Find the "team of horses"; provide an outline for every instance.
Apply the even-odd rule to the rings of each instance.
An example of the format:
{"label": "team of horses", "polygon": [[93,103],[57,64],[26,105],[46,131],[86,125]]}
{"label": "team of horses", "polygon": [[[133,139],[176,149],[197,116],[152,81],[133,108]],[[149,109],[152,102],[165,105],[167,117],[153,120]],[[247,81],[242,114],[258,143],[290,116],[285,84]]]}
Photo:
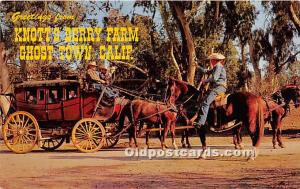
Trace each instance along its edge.
{"label": "team of horses", "polygon": [[[192,125],[195,120],[198,116],[198,113],[204,93],[203,89],[198,90],[186,82],[170,78],[166,82],[166,88],[165,101],[161,102],[139,99],[132,100],[126,99],[121,100],[124,105],[119,116],[119,125],[118,129],[124,129],[125,120],[127,119],[131,123],[128,127],[130,146],[132,146],[132,140],[137,148],[138,145],[137,140],[137,132],[141,129],[141,125],[147,122],[147,127],[155,126],[156,127],[161,126],[163,129],[163,134],[158,136],[161,142],[161,148],[165,149],[167,146],[165,142],[169,131],[171,132],[173,146],[176,150],[177,146],[175,140],[175,132],[176,124]],[[264,133],[264,126],[267,121],[272,125],[273,137],[272,141],[274,149],[277,146],[284,147],[281,137],[282,129],[282,119],[286,116],[289,109],[289,104],[292,101],[297,109],[300,104],[300,90],[298,86],[294,85],[288,85],[283,87],[279,91],[285,101],[278,103],[275,97],[266,98],[247,92],[237,92],[229,95],[225,106],[220,108],[222,111],[221,122],[225,125],[229,122],[235,121],[235,126],[231,128],[233,135],[233,142],[236,149],[243,148],[242,141],[241,131],[244,126],[247,130],[252,140],[252,145],[256,148],[260,146]],[[197,129],[203,149],[207,148],[206,139],[206,134],[207,130],[211,130],[215,125],[215,118],[214,109],[211,108],[208,115],[207,124]],[[114,110],[114,105],[103,105],[101,115],[110,115]],[[182,146],[185,147],[184,139],[186,139],[187,147],[191,147],[188,137],[188,129],[185,129],[182,136]],[[146,133],[146,143],[149,148],[149,130]],[[7,96],[1,95],[1,98],[9,99]],[[3,106],[3,99],[1,103]]]}
{"label": "team of horses", "polygon": [[[292,100],[296,108],[299,107],[300,99],[300,90],[298,86],[294,85],[288,85],[280,89],[284,102],[280,104],[276,103],[276,99],[266,99],[248,92],[236,92],[228,96],[226,105],[223,109],[222,121],[225,123],[235,121],[235,125],[232,129],[233,135],[233,142],[236,148],[243,148],[242,141],[241,131],[244,126],[246,128],[251,138],[253,147],[257,149],[260,145],[264,134],[264,126],[266,122],[270,122],[273,132],[273,147],[276,148],[276,140],[280,147],[284,147],[281,137],[282,124],[282,120],[286,115]],[[121,113],[119,127],[123,128],[125,117],[127,117],[131,123],[129,131],[130,141],[131,145],[133,139],[137,147],[136,134],[139,128],[139,123],[142,124],[145,122],[151,125],[157,125],[162,124],[163,129],[163,135],[161,139],[161,147],[165,150],[165,140],[169,131],[171,131],[173,148],[177,148],[175,141],[175,123],[181,121],[187,125],[191,125],[198,115],[199,106],[201,105],[201,98],[203,91],[197,89],[185,82],[171,78],[169,78],[166,93],[166,103],[161,103],[145,100],[133,100],[127,104]],[[198,132],[203,149],[206,149],[206,133],[209,128],[214,126],[213,120],[215,115],[211,109],[207,119],[207,123],[205,126],[198,128]],[[188,147],[191,147],[188,138],[188,132],[186,129],[182,138],[183,147],[185,146],[184,137],[186,138]],[[148,142],[149,132],[145,139],[148,147]]]}

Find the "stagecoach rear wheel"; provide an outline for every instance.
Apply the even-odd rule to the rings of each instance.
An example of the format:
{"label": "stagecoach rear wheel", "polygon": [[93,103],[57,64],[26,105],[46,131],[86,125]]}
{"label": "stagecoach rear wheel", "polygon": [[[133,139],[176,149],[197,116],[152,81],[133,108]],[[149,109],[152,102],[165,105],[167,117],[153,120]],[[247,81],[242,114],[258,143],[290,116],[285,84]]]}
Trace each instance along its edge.
{"label": "stagecoach rear wheel", "polygon": [[37,120],[35,119],[33,115],[27,112],[23,111],[17,111],[9,116],[5,122],[3,126],[3,133],[4,141],[7,147],[12,151],[19,154],[23,153],[27,153],[31,151],[34,147],[37,142],[38,138],[39,128]]}
{"label": "stagecoach rear wheel", "polygon": [[114,137],[114,136],[118,131],[118,127],[117,129],[118,124],[116,123],[106,123],[105,127],[106,133],[107,136],[104,144],[104,148],[111,148],[115,146],[118,142],[120,138],[119,136]]}
{"label": "stagecoach rear wheel", "polygon": [[95,119],[93,118],[86,118],[77,122],[72,130],[72,139],[73,143],[77,149],[78,149],[82,152],[88,153],[93,152],[100,150],[103,145],[105,141],[105,129],[101,123]]}
{"label": "stagecoach rear wheel", "polygon": [[42,142],[41,148],[45,150],[46,151],[53,151],[60,147],[64,142],[65,138],[66,137],[61,137],[57,138],[52,138],[44,140]]}

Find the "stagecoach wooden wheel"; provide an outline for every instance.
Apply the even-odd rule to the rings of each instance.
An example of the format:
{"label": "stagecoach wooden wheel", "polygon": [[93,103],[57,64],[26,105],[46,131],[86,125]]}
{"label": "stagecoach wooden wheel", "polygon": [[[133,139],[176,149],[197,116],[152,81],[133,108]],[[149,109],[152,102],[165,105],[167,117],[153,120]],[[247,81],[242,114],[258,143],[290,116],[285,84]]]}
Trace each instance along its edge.
{"label": "stagecoach wooden wheel", "polygon": [[115,137],[112,136],[118,132],[117,126],[119,125],[116,123],[106,123],[105,128],[107,137],[106,138],[104,144],[104,148],[111,148],[117,144],[120,138],[119,136]]}
{"label": "stagecoach wooden wheel", "polygon": [[63,143],[65,139],[65,137],[61,137],[57,138],[52,138],[44,140],[42,142],[41,148],[45,150],[46,151],[53,151],[60,147]]}
{"label": "stagecoach wooden wheel", "polygon": [[4,141],[7,147],[12,151],[16,153],[26,153],[31,151],[34,147],[37,142],[38,138],[38,134],[39,130],[38,123],[32,114],[22,111],[17,111],[9,116],[3,126],[3,133]]}
{"label": "stagecoach wooden wheel", "polygon": [[86,118],[77,122],[73,129],[72,130],[72,140],[76,148],[83,152],[89,153],[90,152],[95,152],[99,150],[103,146],[105,139],[105,129],[101,123],[95,119],[91,118]]}

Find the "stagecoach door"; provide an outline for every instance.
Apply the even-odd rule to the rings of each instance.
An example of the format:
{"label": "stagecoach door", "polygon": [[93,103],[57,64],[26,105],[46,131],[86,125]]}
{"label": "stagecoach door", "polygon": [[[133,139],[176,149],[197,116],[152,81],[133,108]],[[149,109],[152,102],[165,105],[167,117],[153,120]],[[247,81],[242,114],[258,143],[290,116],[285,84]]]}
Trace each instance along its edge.
{"label": "stagecoach door", "polygon": [[79,87],[80,86],[77,85],[73,86],[67,86],[64,90],[65,96],[65,100],[63,104],[64,120],[70,120],[68,121],[76,120],[80,120],[81,118],[80,104],[81,102]]}
{"label": "stagecoach door", "polygon": [[62,107],[63,101],[63,92],[62,88],[56,87],[51,87],[46,90],[47,92],[47,104],[48,120],[58,121],[62,121],[63,119],[63,111]]}

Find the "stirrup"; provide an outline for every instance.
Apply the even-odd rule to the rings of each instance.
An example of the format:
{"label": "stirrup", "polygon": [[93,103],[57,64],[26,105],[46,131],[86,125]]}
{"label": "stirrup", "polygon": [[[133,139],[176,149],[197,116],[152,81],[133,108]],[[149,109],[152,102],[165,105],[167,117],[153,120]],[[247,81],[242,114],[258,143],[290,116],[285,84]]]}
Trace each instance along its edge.
{"label": "stirrup", "polygon": [[197,123],[199,122],[193,122],[193,124],[191,124],[195,127],[193,128],[199,129],[204,125]]}

